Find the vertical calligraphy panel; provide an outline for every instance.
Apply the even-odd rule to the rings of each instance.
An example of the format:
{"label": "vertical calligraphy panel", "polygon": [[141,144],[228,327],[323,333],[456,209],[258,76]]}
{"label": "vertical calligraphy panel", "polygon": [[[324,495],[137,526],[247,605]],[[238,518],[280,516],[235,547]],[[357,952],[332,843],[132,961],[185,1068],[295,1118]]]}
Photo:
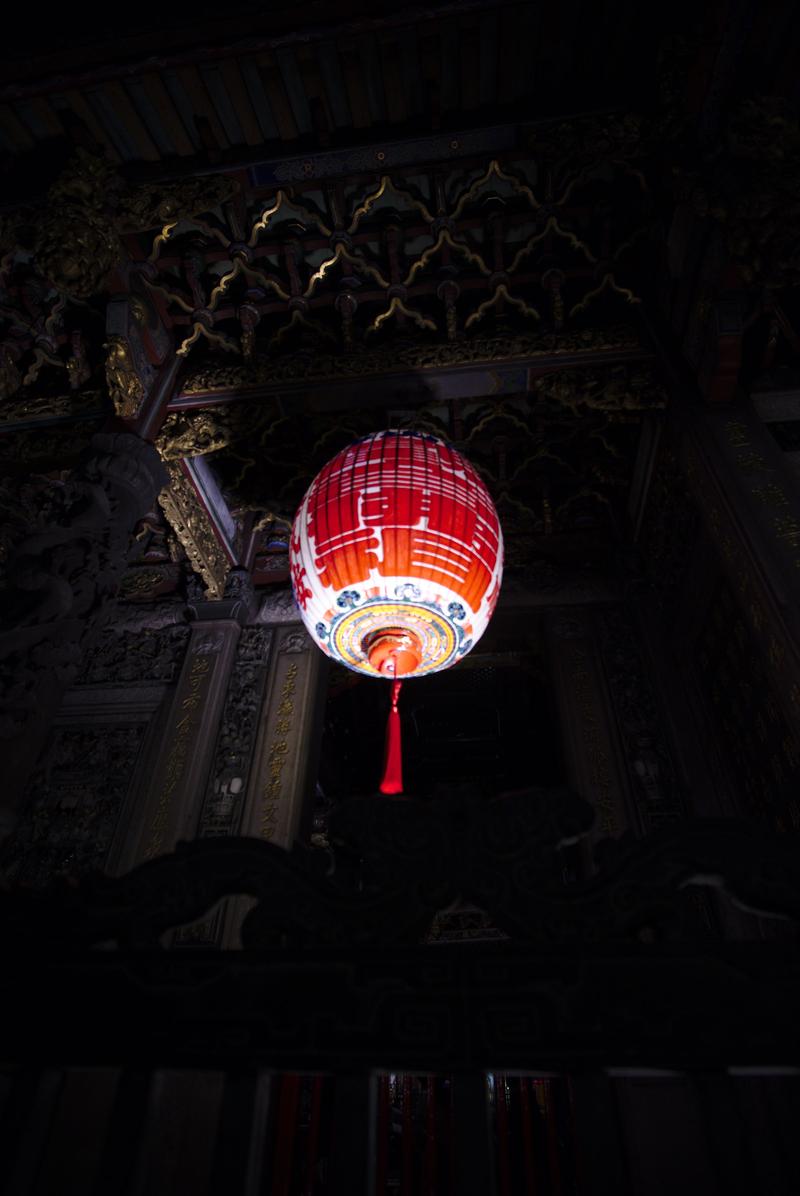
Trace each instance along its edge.
{"label": "vertical calligraphy panel", "polygon": [[306,798],[312,796],[318,751],[321,671],[325,662],[303,629],[298,626],[287,626],[278,631],[277,650],[273,659],[264,718],[248,791],[247,810],[243,832],[289,849],[299,832]]}

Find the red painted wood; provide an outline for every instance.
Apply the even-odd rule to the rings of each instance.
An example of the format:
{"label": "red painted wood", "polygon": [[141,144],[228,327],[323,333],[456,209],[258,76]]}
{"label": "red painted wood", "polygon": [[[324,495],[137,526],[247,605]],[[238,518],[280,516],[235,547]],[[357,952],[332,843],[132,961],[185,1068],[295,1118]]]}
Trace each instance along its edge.
{"label": "red painted wood", "polygon": [[495,1075],[495,1093],[497,1136],[499,1189],[500,1196],[511,1196],[510,1173],[510,1153],[507,1093],[506,1087],[507,1081],[505,1075]]}
{"label": "red painted wood", "polygon": [[427,1076],[426,1081],[426,1141],[423,1174],[423,1190],[424,1196],[437,1196],[437,1130],[436,1107],[436,1081],[434,1076]]}
{"label": "red painted wood", "polygon": [[280,1079],[280,1093],[276,1129],[272,1187],[270,1196],[293,1196],[291,1189],[296,1130],[298,1117],[301,1077],[297,1075],[283,1075]]}
{"label": "red painted wood", "polygon": [[413,1162],[414,1130],[412,1104],[412,1077],[406,1074],[402,1079],[402,1132],[401,1155],[402,1160],[401,1171],[401,1196],[418,1196],[414,1191],[413,1178]]}
{"label": "red painted wood", "polygon": [[536,1190],[535,1158],[531,1118],[531,1107],[529,1083],[528,1078],[520,1077],[518,1081],[519,1086],[521,1131],[523,1150],[525,1181],[525,1196],[535,1196]]}
{"label": "red painted wood", "polygon": [[551,1190],[554,1196],[561,1196],[562,1188],[562,1183],[558,1134],[557,1110],[555,1100],[554,1081],[550,1080],[540,1081],[544,1088],[548,1147],[548,1154]]}
{"label": "red painted wood", "polygon": [[307,1158],[307,1173],[303,1189],[302,1196],[312,1196],[317,1189],[316,1176],[316,1168],[319,1157],[319,1148],[321,1113],[323,1081],[322,1076],[313,1076],[312,1081],[312,1090],[309,1128],[306,1152]]}
{"label": "red painted wood", "polygon": [[376,1183],[375,1188],[376,1196],[385,1196],[388,1179],[388,1152],[390,1129],[390,1083],[389,1076],[383,1075],[378,1077],[378,1090],[376,1170]]}

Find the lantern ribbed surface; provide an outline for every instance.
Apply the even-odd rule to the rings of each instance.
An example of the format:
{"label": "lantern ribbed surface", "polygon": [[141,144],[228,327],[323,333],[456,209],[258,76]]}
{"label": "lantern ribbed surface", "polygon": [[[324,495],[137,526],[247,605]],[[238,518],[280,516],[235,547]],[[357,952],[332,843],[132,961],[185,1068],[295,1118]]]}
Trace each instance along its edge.
{"label": "lantern ribbed surface", "polygon": [[499,520],[490,495],[473,466],[457,451],[436,436],[390,429],[359,440],[339,453],[320,471],[303,499],[294,521],[290,549],[291,576],[296,600],[308,631],[324,653],[356,671],[375,676],[419,676],[446,668],[461,659],[483,634],[496,604],[502,577],[503,542]]}

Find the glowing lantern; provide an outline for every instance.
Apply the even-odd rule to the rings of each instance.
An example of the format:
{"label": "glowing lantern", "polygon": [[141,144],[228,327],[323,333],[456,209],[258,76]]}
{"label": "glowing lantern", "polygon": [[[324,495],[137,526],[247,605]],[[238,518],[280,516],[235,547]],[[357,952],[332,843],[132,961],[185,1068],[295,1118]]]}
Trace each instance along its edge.
{"label": "glowing lantern", "polygon": [[[290,546],[290,564],[295,597],[307,630],[325,653],[358,673],[395,680],[386,763],[394,753],[399,772],[398,678],[417,677],[449,667],[463,658],[484,632],[496,604],[502,576],[503,533],[488,490],[471,464],[448,444],[428,434],[389,430],[364,438],[341,451],[316,475],[295,517]],[[383,792],[400,792],[400,775],[384,779]]]}

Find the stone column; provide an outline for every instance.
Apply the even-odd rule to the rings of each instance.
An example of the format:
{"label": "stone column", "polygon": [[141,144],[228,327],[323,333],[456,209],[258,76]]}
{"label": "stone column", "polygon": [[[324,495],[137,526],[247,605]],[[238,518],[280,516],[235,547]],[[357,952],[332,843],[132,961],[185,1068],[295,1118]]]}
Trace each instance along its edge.
{"label": "stone column", "polygon": [[194,838],[197,832],[201,804],[212,759],[218,726],[240,629],[239,623],[232,619],[202,619],[193,624],[184,662],[165,726],[146,801],[136,817],[127,851],[120,861],[120,871],[125,871],[137,864],[172,850],[177,840]]}
{"label": "stone column", "polygon": [[[206,776],[202,780],[197,826],[191,837],[222,837],[246,833],[242,826],[247,810],[247,795],[254,764],[254,753],[264,717],[264,705],[275,633],[272,628],[261,626],[246,626],[241,631],[229,673],[227,690],[219,718],[217,733]],[[209,946],[238,945],[240,920],[251,902],[235,897],[220,902],[199,921],[179,929],[172,938],[175,945]]]}
{"label": "stone column", "polygon": [[92,439],[92,456],[69,479],[33,483],[19,497],[18,522],[27,526],[9,552],[0,618],[0,737],[4,750],[4,781],[0,803],[0,838],[9,833],[16,823],[26,784],[39,756],[63,694],[77,676],[85,652],[99,632],[126,566],[135,524],[151,508],[167,476],[154,449],[132,434],[96,434]]}
{"label": "stone column", "polygon": [[[298,835],[315,782],[324,695],[325,660],[304,631],[290,589],[267,596],[254,622],[244,627],[238,639],[219,721],[219,730],[205,764],[206,774],[195,829],[188,837],[239,835],[259,837],[289,850]],[[231,947],[240,947],[240,924],[252,901],[245,897],[234,897],[220,903],[199,922],[178,931],[173,942]]]}

